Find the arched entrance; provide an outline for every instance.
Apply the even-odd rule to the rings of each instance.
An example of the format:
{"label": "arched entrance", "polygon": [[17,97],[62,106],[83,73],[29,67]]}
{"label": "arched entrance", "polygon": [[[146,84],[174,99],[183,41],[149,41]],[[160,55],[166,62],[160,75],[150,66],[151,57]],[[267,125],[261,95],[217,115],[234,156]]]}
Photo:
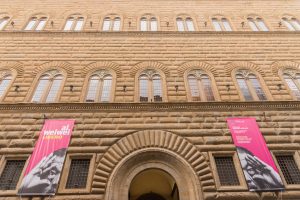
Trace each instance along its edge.
{"label": "arched entrance", "polygon": [[149,169],[139,173],[139,174],[135,176],[130,185],[129,193],[128,198],[129,196],[129,200],[179,200],[179,194],[177,185],[173,177],[164,171],[163,170],[155,169]]}
{"label": "arched entrance", "polygon": [[119,140],[106,151],[101,158],[96,168],[92,186],[92,193],[101,195],[106,200],[129,200],[128,196],[131,184],[133,180],[137,175],[146,170],[155,169],[161,170],[172,176],[178,187],[180,200],[203,200],[203,191],[211,190],[215,185],[211,170],[204,156],[194,145],[184,138],[169,132],[157,130],[142,130],[126,136]]}

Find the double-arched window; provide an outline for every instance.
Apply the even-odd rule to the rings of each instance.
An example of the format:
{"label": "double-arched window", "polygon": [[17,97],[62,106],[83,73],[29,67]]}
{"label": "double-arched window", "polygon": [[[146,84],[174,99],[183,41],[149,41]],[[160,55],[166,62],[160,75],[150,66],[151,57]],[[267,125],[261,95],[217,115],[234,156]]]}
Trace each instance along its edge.
{"label": "double-arched window", "polygon": [[67,18],[64,28],[64,31],[81,31],[83,29],[84,21],[84,17],[79,15],[73,15],[69,17],[68,16],[68,20]]}
{"label": "double-arched window", "polygon": [[254,31],[269,31],[269,30],[265,23],[263,19],[259,17],[249,17],[247,18],[248,22],[249,25],[253,32]]}
{"label": "double-arched window", "polygon": [[160,74],[156,71],[152,69],[149,69],[145,70],[141,73],[140,74],[138,78],[139,86],[139,101],[142,102],[162,102],[163,100],[162,78]]}
{"label": "double-arched window", "polygon": [[43,30],[45,26],[47,21],[47,17],[43,16],[34,16],[36,17],[31,17],[26,26],[26,27],[23,29],[27,31],[34,30],[39,31]]}
{"label": "double-arched window", "polygon": [[113,77],[110,72],[109,72],[105,70],[101,70],[94,72],[89,79],[88,88],[85,100],[87,102],[109,102],[111,99],[112,93],[112,89]]}
{"label": "double-arched window", "polygon": [[235,76],[238,86],[245,101],[262,101],[267,100],[267,97],[261,86],[260,82],[257,77],[254,73],[250,71],[245,69],[240,69],[242,70],[238,70],[235,74]]}
{"label": "double-arched window", "polygon": [[119,17],[112,16],[110,17],[105,17],[103,23],[102,30],[105,31],[120,31],[121,25],[121,18]]}
{"label": "double-arched window", "polygon": [[195,29],[193,21],[191,17],[185,17],[187,18],[179,17],[176,20],[177,26],[177,30],[180,31],[195,31]]}
{"label": "double-arched window", "polygon": [[213,18],[212,19],[212,23],[216,31],[232,31],[231,25],[230,24],[227,18],[223,17],[215,17]]}
{"label": "double-arched window", "polygon": [[8,89],[9,85],[10,85],[12,80],[12,76],[10,72],[8,71],[0,71],[0,100],[3,99],[4,96]]}
{"label": "double-arched window", "polygon": [[58,99],[60,90],[62,89],[62,84],[64,77],[58,70],[51,70],[41,75],[39,79],[36,87],[32,97],[31,102],[41,103],[44,102],[49,103],[56,102]]}
{"label": "double-arched window", "polygon": [[282,20],[285,26],[291,31],[300,31],[300,24],[298,20],[296,18],[292,17],[283,17]]}
{"label": "double-arched window", "polygon": [[292,69],[287,69],[283,71],[283,77],[288,87],[293,95],[295,99],[300,100],[300,72]]}
{"label": "double-arched window", "polygon": [[200,70],[193,70],[188,73],[187,78],[190,96],[192,101],[215,101],[215,96],[213,91],[211,79],[210,78],[204,71]]}
{"label": "double-arched window", "polygon": [[157,19],[154,17],[147,17],[145,16],[141,18],[140,21],[140,30],[143,31],[156,31],[158,30],[158,26]]}

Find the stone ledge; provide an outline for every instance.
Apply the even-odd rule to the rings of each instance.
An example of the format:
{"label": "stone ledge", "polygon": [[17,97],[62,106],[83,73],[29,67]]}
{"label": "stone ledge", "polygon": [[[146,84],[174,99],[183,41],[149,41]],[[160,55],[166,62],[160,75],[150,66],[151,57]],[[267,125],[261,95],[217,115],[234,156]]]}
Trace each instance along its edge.
{"label": "stone ledge", "polygon": [[48,104],[42,103],[38,104],[34,103],[3,104],[0,104],[0,112],[30,112],[32,113],[37,112],[76,112],[80,111],[89,112],[110,112],[147,111],[149,112],[154,111],[158,111],[162,112],[167,111],[175,111],[179,112],[190,111],[196,112],[197,111],[222,111],[220,112],[229,111],[247,111],[252,110],[269,111],[271,110],[276,111],[282,110],[286,111],[288,110],[295,111],[300,110],[300,101],[266,101],[262,102],[201,102],[165,103],[46,103]]}

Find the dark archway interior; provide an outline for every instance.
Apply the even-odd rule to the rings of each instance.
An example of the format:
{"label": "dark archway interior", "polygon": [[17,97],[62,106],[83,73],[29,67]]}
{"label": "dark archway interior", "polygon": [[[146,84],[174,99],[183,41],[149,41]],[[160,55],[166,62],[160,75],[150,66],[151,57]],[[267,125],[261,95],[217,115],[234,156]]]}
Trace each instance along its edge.
{"label": "dark archway interior", "polygon": [[140,196],[137,200],[166,200],[166,199],[159,195],[155,193],[146,193],[148,194],[144,194]]}

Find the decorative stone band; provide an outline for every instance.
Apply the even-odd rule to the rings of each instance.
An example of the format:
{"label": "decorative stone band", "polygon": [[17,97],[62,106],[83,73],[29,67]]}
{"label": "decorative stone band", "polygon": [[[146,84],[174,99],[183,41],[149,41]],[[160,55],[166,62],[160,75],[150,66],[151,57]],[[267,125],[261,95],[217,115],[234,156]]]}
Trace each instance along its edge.
{"label": "decorative stone band", "polygon": [[47,104],[41,103],[36,104],[34,103],[2,104],[0,104],[0,111],[3,112],[42,112],[46,111],[57,112],[62,112],[69,111],[67,112],[88,111],[103,111],[101,112],[110,111],[118,112],[135,111],[201,111],[230,111],[251,110],[255,111],[268,110],[300,110],[300,101],[252,101],[250,102],[191,102],[175,103],[171,102],[165,103],[45,103]]}

